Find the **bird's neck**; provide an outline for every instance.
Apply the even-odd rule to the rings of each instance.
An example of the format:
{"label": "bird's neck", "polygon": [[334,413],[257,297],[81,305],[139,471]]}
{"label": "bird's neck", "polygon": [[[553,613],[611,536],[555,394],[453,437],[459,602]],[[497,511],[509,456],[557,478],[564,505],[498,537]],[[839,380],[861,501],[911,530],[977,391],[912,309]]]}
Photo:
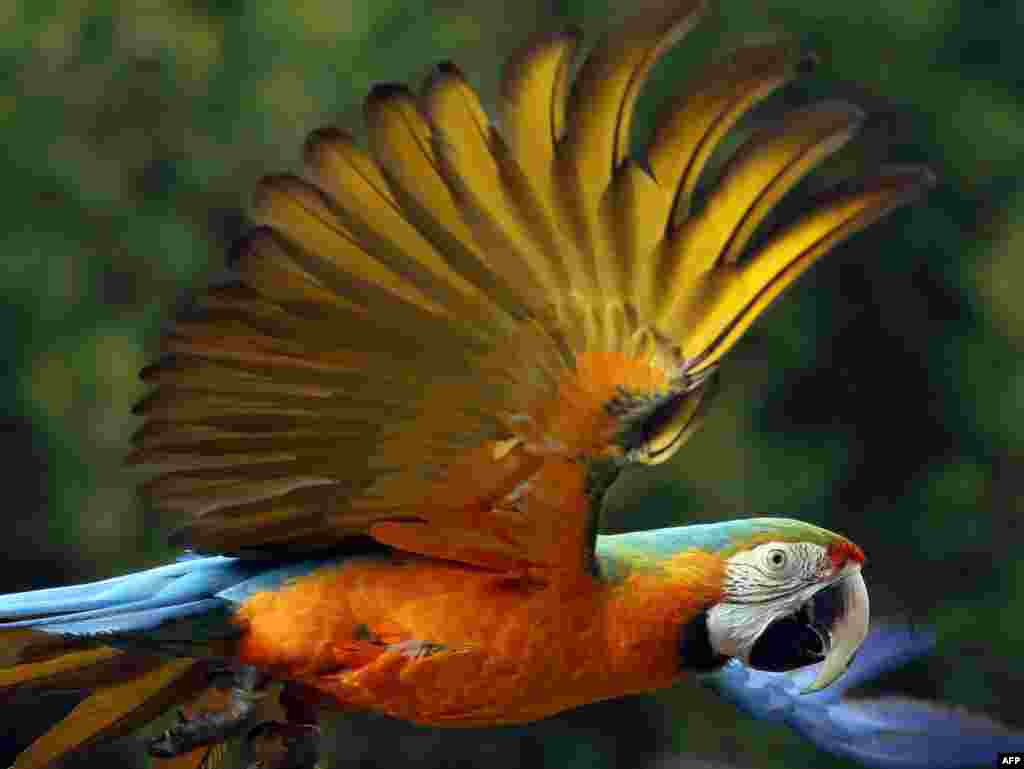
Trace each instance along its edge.
{"label": "bird's neck", "polygon": [[[685,671],[702,665],[706,650],[685,641],[698,629],[695,625],[707,607],[721,600],[725,566],[714,554],[698,549],[690,549],[665,558],[621,550],[614,552],[608,547],[599,552],[599,563],[607,588],[607,651],[612,669],[633,673],[650,688],[669,684]],[[702,660],[685,659],[689,649]]]}

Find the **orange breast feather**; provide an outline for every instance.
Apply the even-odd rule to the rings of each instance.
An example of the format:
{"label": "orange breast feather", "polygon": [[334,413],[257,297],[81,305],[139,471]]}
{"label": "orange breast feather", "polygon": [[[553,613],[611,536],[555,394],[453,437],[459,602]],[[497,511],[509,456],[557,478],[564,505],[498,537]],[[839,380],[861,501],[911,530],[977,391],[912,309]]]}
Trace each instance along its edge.
{"label": "orange breast feather", "polygon": [[239,618],[248,626],[241,653],[242,660],[275,669],[281,676],[299,680],[322,692],[336,707],[377,710],[420,723],[457,726],[490,725],[531,721],[588,702],[662,687],[675,681],[681,668],[678,646],[682,625],[702,607],[717,599],[722,565],[709,554],[692,551],[675,557],[656,572],[636,572],[614,585],[590,578],[573,583],[546,583],[526,576],[506,575],[425,558],[361,559],[305,577],[278,591],[256,594],[242,607]]}

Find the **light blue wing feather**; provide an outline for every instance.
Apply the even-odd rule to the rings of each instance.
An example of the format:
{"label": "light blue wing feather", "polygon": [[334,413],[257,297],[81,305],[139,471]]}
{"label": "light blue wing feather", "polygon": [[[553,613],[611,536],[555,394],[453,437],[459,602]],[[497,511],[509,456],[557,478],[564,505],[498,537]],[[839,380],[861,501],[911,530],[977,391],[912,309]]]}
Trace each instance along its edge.
{"label": "light blue wing feather", "polygon": [[860,699],[843,696],[851,689],[933,650],[935,641],[932,633],[894,624],[874,626],[849,670],[839,681],[822,691],[804,695],[800,691],[816,677],[816,666],[790,674],[755,671],[734,660],[704,678],[705,684],[755,718],[786,724],[822,749],[879,769],[950,769],[994,765],[997,752],[1024,751],[1024,733],[1016,732],[990,719],[960,709],[902,697]]}

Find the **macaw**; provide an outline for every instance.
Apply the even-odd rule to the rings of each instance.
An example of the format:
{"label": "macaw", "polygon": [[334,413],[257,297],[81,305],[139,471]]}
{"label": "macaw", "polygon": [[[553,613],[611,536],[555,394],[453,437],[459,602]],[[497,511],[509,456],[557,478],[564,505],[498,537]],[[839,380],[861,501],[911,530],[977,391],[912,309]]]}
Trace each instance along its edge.
{"label": "macaw", "polygon": [[[0,597],[0,689],[86,689],[93,693],[18,758],[17,769],[48,767],[69,751],[143,725],[173,705],[185,705],[180,722],[150,743],[150,752],[178,767],[218,761],[224,740],[242,733],[281,748],[261,765],[308,767],[316,763],[316,714],[322,708],[375,710],[424,724],[469,727],[527,722],[597,700],[669,686],[684,677],[733,670],[787,671],[820,663],[804,691],[827,691],[843,674],[868,634],[869,608],[861,549],[844,536],[792,519],[761,518],[599,536],[601,499],[625,465],[664,463],[695,432],[711,399],[715,374],[724,355],[777,296],[831,247],[920,194],[933,180],[924,167],[884,167],[813,198],[796,221],[763,232],[774,205],[818,164],[854,138],[862,111],[838,100],[811,104],[752,130],[709,185],[702,172],[743,114],[804,71],[810,61],[786,42],[748,46],[709,64],[688,92],[661,112],[643,157],[631,152],[632,109],[652,64],[707,12],[706,0],[681,0],[638,17],[605,36],[572,77],[578,30],[541,36],[511,59],[502,82],[498,125],[492,123],[462,73],[450,62],[438,66],[419,95],[400,85],[378,85],[366,99],[367,150],[338,128],[316,130],[304,145],[305,176],[268,176],[257,187],[253,228],[228,255],[234,279],[208,289],[162,338],[163,357],[141,373],[155,389],[136,408],[145,419],[130,460],[157,470],[143,490],[155,506],[183,519],[171,540],[192,552],[173,564],[104,581]],[[231,688],[213,685],[226,670]]]}

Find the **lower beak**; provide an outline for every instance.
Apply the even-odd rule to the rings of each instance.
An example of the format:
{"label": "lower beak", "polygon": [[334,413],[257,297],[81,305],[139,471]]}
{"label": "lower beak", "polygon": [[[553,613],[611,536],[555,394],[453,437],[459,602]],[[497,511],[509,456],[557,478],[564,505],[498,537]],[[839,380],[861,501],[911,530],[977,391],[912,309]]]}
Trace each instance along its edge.
{"label": "lower beak", "polygon": [[803,690],[805,694],[822,690],[839,678],[846,670],[867,636],[869,627],[869,600],[865,582],[858,569],[827,589],[832,619],[825,629],[828,635],[827,644],[828,651],[816,678],[810,686]]}

